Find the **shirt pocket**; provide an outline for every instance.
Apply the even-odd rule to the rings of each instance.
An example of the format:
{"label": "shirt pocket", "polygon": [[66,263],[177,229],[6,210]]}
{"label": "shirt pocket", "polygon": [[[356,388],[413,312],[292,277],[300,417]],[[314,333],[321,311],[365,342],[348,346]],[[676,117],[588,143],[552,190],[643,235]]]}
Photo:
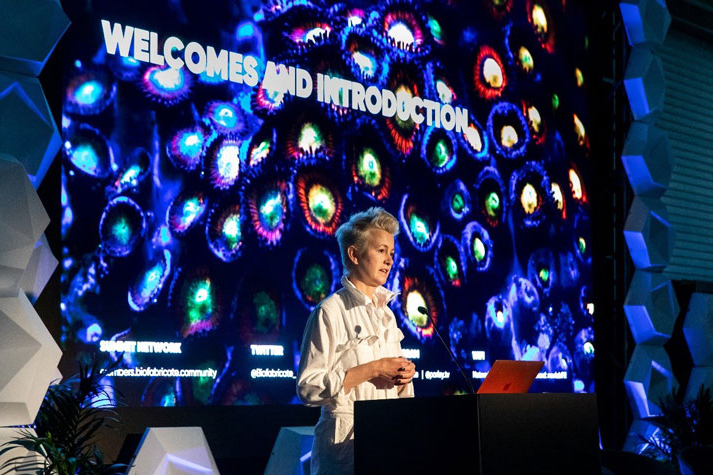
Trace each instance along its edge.
{"label": "shirt pocket", "polygon": [[345,370],[374,360],[374,351],[372,346],[377,340],[377,336],[370,336],[366,337],[356,337],[349,340],[345,343],[341,344],[336,347],[337,359],[337,363]]}
{"label": "shirt pocket", "polygon": [[384,330],[384,346],[385,352],[384,356],[389,357],[397,357],[402,356],[402,350],[400,342],[404,339],[404,334],[399,328],[395,327],[390,327]]}

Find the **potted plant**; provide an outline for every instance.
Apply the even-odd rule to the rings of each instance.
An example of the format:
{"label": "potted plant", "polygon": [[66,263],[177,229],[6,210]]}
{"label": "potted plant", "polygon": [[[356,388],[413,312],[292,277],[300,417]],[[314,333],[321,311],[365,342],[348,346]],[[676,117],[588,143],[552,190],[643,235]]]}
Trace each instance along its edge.
{"label": "potted plant", "polygon": [[701,385],[695,397],[686,401],[682,388],[675,390],[660,401],[661,414],[645,419],[650,421],[660,429],[659,433],[647,440],[648,446],[646,454],[655,458],[667,460],[674,464],[678,464],[681,474],[713,473],[713,399],[710,388]]}
{"label": "potted plant", "polygon": [[[41,405],[35,420],[35,433],[20,429],[21,437],[7,443],[0,447],[0,456],[18,447],[37,453],[40,457],[13,457],[0,466],[0,475],[14,473],[19,470],[26,473],[58,474],[62,475],[89,474],[111,474],[122,473],[127,469],[125,464],[105,464],[102,454],[96,447],[95,440],[101,429],[119,421],[108,403],[111,399],[101,379],[120,365],[120,359],[105,366],[94,358],[89,364],[81,363],[78,376],[63,383],[50,386]],[[98,405],[96,401],[105,401]]]}

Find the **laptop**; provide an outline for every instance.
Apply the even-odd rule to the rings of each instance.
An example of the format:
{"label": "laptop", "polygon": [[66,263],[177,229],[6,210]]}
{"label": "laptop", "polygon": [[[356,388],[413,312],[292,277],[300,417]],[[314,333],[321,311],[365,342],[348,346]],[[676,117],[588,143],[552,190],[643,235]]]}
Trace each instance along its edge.
{"label": "laptop", "polygon": [[503,360],[496,360],[477,391],[478,394],[501,393],[515,394],[528,392],[530,387],[543,366],[545,362],[539,361],[525,361]]}

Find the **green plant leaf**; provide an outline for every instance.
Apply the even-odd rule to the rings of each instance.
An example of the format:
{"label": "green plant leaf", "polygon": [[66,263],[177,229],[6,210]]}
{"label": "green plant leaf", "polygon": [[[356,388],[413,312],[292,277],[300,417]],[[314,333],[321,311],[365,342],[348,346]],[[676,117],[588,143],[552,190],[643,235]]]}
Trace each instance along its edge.
{"label": "green plant leaf", "polygon": [[710,388],[701,385],[695,397],[686,401],[683,388],[675,389],[669,394],[659,400],[660,414],[643,419],[650,422],[660,429],[658,436],[646,440],[651,449],[647,455],[657,458],[662,455],[670,461],[676,463],[678,455],[684,448],[713,445],[713,399]]}
{"label": "green plant leaf", "polygon": [[35,421],[36,435],[26,430],[16,439],[0,446],[0,456],[15,448],[21,447],[40,455],[40,460],[28,461],[25,456],[13,458],[0,465],[0,475],[5,475],[3,470],[13,473],[18,466],[16,462],[20,461],[33,471],[50,475],[63,474],[108,474],[123,473],[127,466],[120,464],[107,465],[93,441],[100,435],[100,431],[119,424],[118,415],[109,407],[91,407],[95,398],[111,399],[102,383],[102,378],[121,365],[122,358],[106,363],[93,358],[87,362],[80,362],[78,375],[64,382],[50,387],[43,400]]}

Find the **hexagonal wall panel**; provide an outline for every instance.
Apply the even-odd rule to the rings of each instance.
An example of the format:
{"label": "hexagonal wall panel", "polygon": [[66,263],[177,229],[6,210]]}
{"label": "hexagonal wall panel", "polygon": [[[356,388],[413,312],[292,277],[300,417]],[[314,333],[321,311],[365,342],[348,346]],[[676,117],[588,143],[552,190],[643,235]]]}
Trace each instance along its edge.
{"label": "hexagonal wall panel", "polygon": [[218,470],[204,434],[201,427],[161,427],[159,428],[147,428],[131,463],[131,467],[127,473],[130,475],[166,473],[172,473],[219,474]]}
{"label": "hexagonal wall panel", "polygon": [[61,383],[63,379],[63,376],[59,368],[56,368],[52,376],[50,381],[50,385],[55,385]]}
{"label": "hexagonal wall panel", "polygon": [[44,177],[61,144],[60,136],[38,79],[20,75],[7,73],[0,73],[0,153],[11,154],[22,163],[30,176],[33,184],[37,188]]}
{"label": "hexagonal wall panel", "polygon": [[638,418],[643,418],[660,413],[659,400],[670,394],[673,388],[677,386],[672,370],[669,357],[663,347],[646,345],[636,345],[625,374],[624,383],[634,416]]}
{"label": "hexagonal wall panel", "polygon": [[632,188],[636,195],[645,195],[660,196],[666,191],[671,177],[672,167],[672,153],[667,134],[660,129],[652,125],[640,122],[635,122],[630,127],[622,153],[622,161]]}
{"label": "hexagonal wall panel", "polygon": [[[8,471],[2,470],[0,473],[10,473],[14,475],[36,475],[38,470],[31,467],[36,467],[42,463],[42,459],[37,452],[27,450],[23,447],[15,447],[0,455],[0,467],[3,467],[8,460],[15,459],[14,462],[5,467]],[[0,448],[7,442],[23,437],[26,432],[36,435],[34,429],[0,428]]]}
{"label": "hexagonal wall panel", "polygon": [[17,287],[28,264],[36,244],[49,223],[49,218],[35,190],[29,180],[23,166],[11,156],[0,154],[0,290]]}
{"label": "hexagonal wall panel", "polygon": [[0,382],[0,426],[23,425],[33,423],[38,410],[51,381],[55,377],[57,368],[62,352],[23,292],[19,290],[12,293],[7,293],[0,297]]}
{"label": "hexagonal wall panel", "polygon": [[[278,475],[288,473],[305,473],[309,468],[312,447],[314,439],[314,426],[308,426],[304,427],[282,427],[279,432],[273,447],[264,475]],[[303,471],[303,467],[307,469]]]}
{"label": "hexagonal wall panel", "polygon": [[713,366],[709,366],[705,367],[696,367],[692,368],[691,372],[686,390],[686,399],[692,399],[696,397],[701,386],[708,388],[713,392]]}
{"label": "hexagonal wall panel", "polygon": [[636,120],[652,120],[662,111],[664,104],[665,82],[663,66],[661,60],[645,47],[633,47],[631,52],[625,74],[624,83],[632,112]]}
{"label": "hexagonal wall panel", "polygon": [[32,302],[39,297],[50,278],[57,267],[58,261],[53,255],[48,243],[45,234],[40,239],[36,244],[31,255],[29,262],[23,274],[19,285],[25,292]]}
{"label": "hexagonal wall panel", "polygon": [[0,62],[0,69],[12,71],[33,76],[38,76],[57,43],[68,27],[70,23],[57,0],[0,0]]}
{"label": "hexagonal wall panel", "polygon": [[666,209],[659,199],[655,198],[636,196],[633,201],[624,228],[624,234],[630,254],[637,269],[656,270],[661,270],[668,264],[673,251],[674,239],[674,231],[670,224]]}
{"label": "hexagonal wall panel", "polygon": [[693,293],[689,305],[683,326],[683,331],[691,355],[695,366],[713,366],[713,294]]}
{"label": "hexagonal wall panel", "polygon": [[624,305],[624,310],[628,320],[631,331],[637,344],[662,344],[670,339],[680,308],[671,281],[667,278],[660,274],[643,271],[637,271],[632,279]]}
{"label": "hexagonal wall panel", "polygon": [[625,28],[629,42],[632,46],[645,43],[652,44],[661,44],[665,37],[671,22],[671,17],[665,4],[664,0],[621,0],[619,4]]}

